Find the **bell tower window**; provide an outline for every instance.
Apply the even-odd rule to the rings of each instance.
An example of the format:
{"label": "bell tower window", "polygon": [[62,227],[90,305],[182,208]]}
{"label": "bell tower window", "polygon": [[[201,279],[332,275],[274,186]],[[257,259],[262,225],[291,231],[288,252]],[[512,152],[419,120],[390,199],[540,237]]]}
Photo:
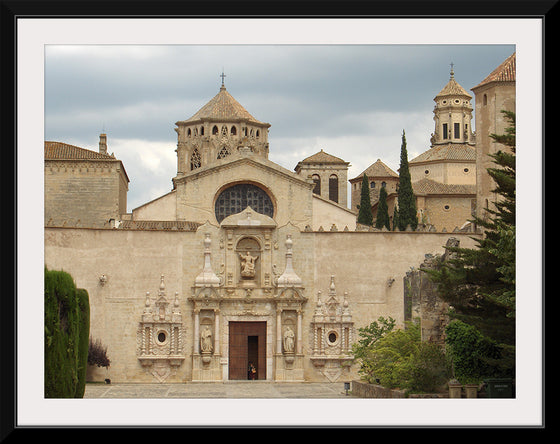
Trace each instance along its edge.
{"label": "bell tower window", "polygon": [[311,176],[314,183],[313,193],[319,195],[321,194],[321,180],[319,175],[315,174]]}
{"label": "bell tower window", "polygon": [[460,134],[460,123],[454,123],[454,137],[455,139],[459,139],[461,137]]}
{"label": "bell tower window", "polygon": [[448,139],[448,125],[449,124],[445,123],[443,125],[442,136],[443,134],[443,139]]}
{"label": "bell tower window", "polygon": [[334,174],[330,176],[329,181],[329,200],[331,200],[338,203],[338,177]]}

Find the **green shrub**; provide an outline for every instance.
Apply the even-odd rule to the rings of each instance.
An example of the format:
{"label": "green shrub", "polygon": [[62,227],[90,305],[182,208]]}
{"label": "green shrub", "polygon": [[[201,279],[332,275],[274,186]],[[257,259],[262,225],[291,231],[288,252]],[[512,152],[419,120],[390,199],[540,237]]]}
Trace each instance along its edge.
{"label": "green shrub", "polygon": [[76,296],[77,294],[78,304],[80,315],[79,333],[78,354],[79,352],[77,373],[78,377],[75,396],[77,398],[83,398],[85,391],[87,367],[89,348],[90,315],[89,296],[85,289],[77,289]]}
{"label": "green shrub", "polygon": [[462,383],[480,383],[485,377],[500,376],[504,376],[499,367],[494,364],[500,360],[500,349],[495,342],[486,337],[473,326],[458,320],[453,320],[446,328],[446,342],[450,356],[453,362],[454,375],[457,380]]}
{"label": "green shrub", "polygon": [[448,361],[443,348],[437,344],[428,342],[421,342],[420,326],[415,323],[406,323],[405,329],[390,330],[385,332],[367,347],[361,350],[362,367],[361,372],[367,381],[371,383],[375,381],[388,388],[399,388],[411,392],[419,393],[435,391],[445,384],[450,375]]}
{"label": "green shrub", "polygon": [[[77,290],[71,275],[62,271],[50,271],[45,268],[44,309],[44,358],[45,362],[44,373],[44,397],[49,398],[72,398],[76,396],[83,396],[83,389],[80,385],[83,378],[85,385],[85,368],[87,357],[87,350],[83,350],[84,338],[84,330],[87,329],[85,346],[87,347],[87,339],[89,335],[89,301],[85,290]],[[87,305],[87,315],[83,312]]]}

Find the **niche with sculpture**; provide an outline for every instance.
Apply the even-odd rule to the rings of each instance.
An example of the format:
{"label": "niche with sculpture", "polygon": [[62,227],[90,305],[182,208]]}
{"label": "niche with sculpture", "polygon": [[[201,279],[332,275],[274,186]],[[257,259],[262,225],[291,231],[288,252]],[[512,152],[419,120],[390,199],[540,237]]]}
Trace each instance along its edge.
{"label": "niche with sculpture", "polygon": [[239,277],[238,282],[244,287],[260,287],[261,253],[260,243],[254,237],[244,237],[238,241],[235,252],[238,262],[238,275]]}

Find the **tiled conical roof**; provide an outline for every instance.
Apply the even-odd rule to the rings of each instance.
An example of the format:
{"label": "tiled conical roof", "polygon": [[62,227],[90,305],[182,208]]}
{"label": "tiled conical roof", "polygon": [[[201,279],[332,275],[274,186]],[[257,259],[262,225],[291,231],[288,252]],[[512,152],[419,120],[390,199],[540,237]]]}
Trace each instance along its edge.
{"label": "tiled conical roof", "polygon": [[456,81],[452,75],[448,83],[444,87],[436,96],[436,98],[443,96],[448,96],[452,95],[454,96],[458,95],[468,97],[469,99],[473,97],[458,83]]}
{"label": "tiled conical roof", "polygon": [[397,178],[400,176],[390,168],[379,159],[370,166],[359,175],[352,179],[349,179],[352,181],[358,179],[362,179],[364,174],[366,174],[368,178],[383,177],[392,177]]}
{"label": "tiled conical roof", "polygon": [[437,145],[409,161],[409,164],[434,161],[451,160],[474,161],[476,160],[476,153],[475,149],[472,145],[462,144],[457,144],[449,143],[451,144]]}
{"label": "tiled conical roof", "polygon": [[516,54],[515,52],[510,56],[503,62],[493,71],[481,82],[476,86],[471,89],[473,90],[480,87],[492,82],[516,82]]}
{"label": "tiled conical roof", "polygon": [[226,90],[225,86],[222,85],[218,94],[214,97],[196,113],[190,118],[179,123],[187,123],[202,120],[202,119],[224,121],[231,121],[246,120],[253,123],[264,125],[269,125],[256,119]]}
{"label": "tiled conical roof", "polygon": [[321,148],[320,152],[314,154],[304,159],[299,163],[326,163],[339,164],[341,163],[346,164],[347,162],[335,156],[325,152]]}
{"label": "tiled conical roof", "polygon": [[416,182],[412,183],[413,191],[415,195],[426,194],[433,194],[474,195],[476,194],[476,185],[445,184],[429,179],[424,178]]}

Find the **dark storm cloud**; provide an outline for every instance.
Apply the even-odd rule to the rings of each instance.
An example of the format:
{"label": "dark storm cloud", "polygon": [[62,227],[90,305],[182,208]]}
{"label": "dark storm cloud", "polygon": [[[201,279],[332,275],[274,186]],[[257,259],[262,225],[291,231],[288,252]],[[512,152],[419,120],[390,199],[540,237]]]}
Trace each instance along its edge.
{"label": "dark storm cloud", "polygon": [[[57,45],[45,48],[45,139],[61,141],[96,150],[100,131],[108,133],[109,147],[124,162],[131,181],[129,196],[132,208],[170,190],[170,178],[176,174],[175,148],[176,144],[175,122],[189,118],[218,93],[221,82],[220,74],[224,69],[226,89],[256,118],[270,124],[270,159],[291,170],[300,159],[322,148],[352,163],[351,178],[379,158],[397,170],[401,133],[406,130],[410,159],[429,148],[429,137],[433,129],[433,99],[449,80],[450,63],[454,62],[455,78],[468,92],[515,50],[513,45],[173,45],[166,46],[153,45]],[[153,177],[150,183],[139,178]]]}

